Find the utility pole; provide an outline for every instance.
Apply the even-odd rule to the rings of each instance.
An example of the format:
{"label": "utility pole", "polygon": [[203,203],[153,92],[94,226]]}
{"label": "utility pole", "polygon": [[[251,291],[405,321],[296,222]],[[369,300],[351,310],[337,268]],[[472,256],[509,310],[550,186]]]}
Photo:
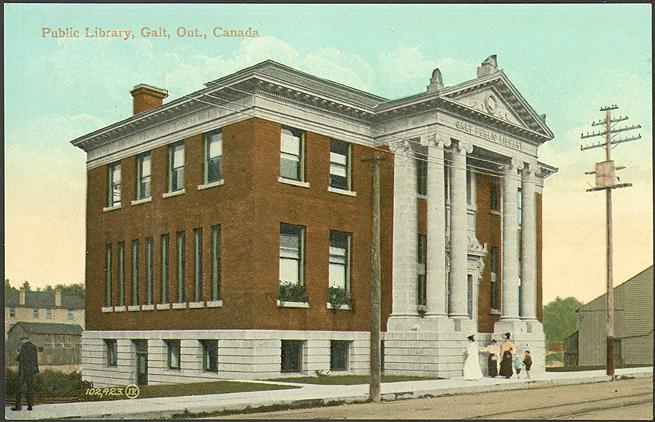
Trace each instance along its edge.
{"label": "utility pole", "polygon": [[603,136],[605,141],[580,147],[584,150],[600,147],[605,147],[605,160],[595,164],[595,170],[584,174],[596,174],[596,186],[586,192],[605,190],[606,194],[606,273],[607,289],[606,298],[607,302],[606,331],[607,336],[606,351],[607,356],[606,361],[607,368],[606,373],[614,379],[614,309],[613,276],[612,233],[612,189],[630,187],[632,183],[616,183],[620,180],[615,174],[616,170],[621,170],[626,167],[616,167],[611,159],[611,149],[618,144],[635,140],[641,139],[640,134],[619,139],[613,139],[617,133],[641,128],[640,125],[627,126],[614,128],[612,124],[627,120],[628,116],[611,117],[611,111],[619,108],[615,105],[599,109],[605,112],[605,118],[592,123],[591,126],[604,126],[604,131],[582,134],[580,139]]}
{"label": "utility pole", "polygon": [[371,281],[370,348],[370,367],[369,400],[373,402],[381,402],[381,345],[380,341],[381,321],[380,311],[381,305],[381,297],[380,276],[381,272],[380,263],[380,181],[379,162],[385,160],[380,152],[375,152],[373,159],[361,160],[364,162],[372,162],[373,171],[372,175],[373,179],[372,190],[372,228]]}

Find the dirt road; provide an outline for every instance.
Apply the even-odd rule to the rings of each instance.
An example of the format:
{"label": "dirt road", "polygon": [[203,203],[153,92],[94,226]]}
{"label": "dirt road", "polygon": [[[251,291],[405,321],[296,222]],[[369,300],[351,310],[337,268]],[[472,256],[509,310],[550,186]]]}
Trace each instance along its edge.
{"label": "dirt road", "polygon": [[546,388],[482,393],[477,394],[383,402],[378,404],[368,403],[288,411],[226,416],[231,419],[441,419],[634,419],[653,419],[653,382],[651,378],[589,384],[559,386]]}

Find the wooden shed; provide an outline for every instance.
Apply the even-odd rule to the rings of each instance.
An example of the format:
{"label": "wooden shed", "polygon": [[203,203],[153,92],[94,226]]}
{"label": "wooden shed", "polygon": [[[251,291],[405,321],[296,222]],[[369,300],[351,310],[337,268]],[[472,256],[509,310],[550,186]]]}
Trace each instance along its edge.
{"label": "wooden shed", "polygon": [[5,351],[5,358],[6,364],[12,366],[17,364],[16,359],[21,343],[20,337],[27,335],[30,341],[38,347],[38,365],[75,365],[81,362],[81,337],[83,330],[78,324],[44,323],[16,322],[9,331]]}

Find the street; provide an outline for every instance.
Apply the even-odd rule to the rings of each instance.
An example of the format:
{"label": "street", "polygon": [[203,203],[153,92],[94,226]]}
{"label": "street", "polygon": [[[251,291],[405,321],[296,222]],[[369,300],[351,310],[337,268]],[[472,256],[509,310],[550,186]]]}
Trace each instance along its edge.
{"label": "street", "polygon": [[649,420],[653,418],[653,378],[646,378],[587,384],[559,386],[542,388],[429,398],[392,401],[376,404],[370,403],[287,411],[225,416],[231,419],[374,419],[572,419],[636,419]]}

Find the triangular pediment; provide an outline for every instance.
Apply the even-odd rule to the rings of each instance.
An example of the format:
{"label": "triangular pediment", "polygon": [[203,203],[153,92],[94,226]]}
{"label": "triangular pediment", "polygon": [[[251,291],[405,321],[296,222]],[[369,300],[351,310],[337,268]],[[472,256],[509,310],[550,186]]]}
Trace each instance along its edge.
{"label": "triangular pediment", "polygon": [[508,123],[533,132],[550,139],[554,136],[543,120],[525,100],[501,70],[493,74],[444,89],[443,96],[448,100],[505,123]]}

